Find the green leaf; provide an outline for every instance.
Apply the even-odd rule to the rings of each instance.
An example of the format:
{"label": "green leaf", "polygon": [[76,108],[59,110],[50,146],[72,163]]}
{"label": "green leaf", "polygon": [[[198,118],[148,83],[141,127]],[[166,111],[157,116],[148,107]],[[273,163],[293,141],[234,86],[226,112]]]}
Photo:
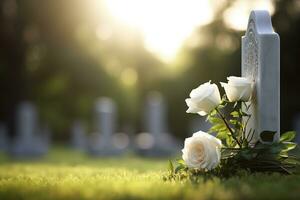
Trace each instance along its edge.
{"label": "green leaf", "polygon": [[297,145],[296,143],[290,142],[283,142],[284,148],[282,151],[282,152],[286,152],[291,150],[295,148]]}
{"label": "green leaf", "polygon": [[215,116],[217,113],[217,111],[215,109],[211,111],[209,115],[211,116]]}
{"label": "green leaf", "polygon": [[234,111],[229,114],[236,118],[238,118],[240,116],[239,113],[240,112]]}
{"label": "green leaf", "polygon": [[282,158],[286,158],[285,159],[289,157],[287,153],[286,152],[282,152],[282,154],[281,152],[279,156]]}
{"label": "green leaf", "polygon": [[224,140],[222,139],[227,139],[228,135],[228,132],[230,131],[221,131],[217,133],[216,137],[219,139]]}
{"label": "green leaf", "polygon": [[225,103],[226,104],[221,104],[217,107],[220,109],[224,109],[222,108],[226,107],[227,104]]}
{"label": "green leaf", "polygon": [[173,164],[171,160],[169,160],[169,164],[168,168],[169,166],[169,170],[172,174],[174,172],[174,168]]}
{"label": "green leaf", "polygon": [[294,138],[296,134],[296,132],[294,131],[290,131],[283,133],[280,138],[280,142],[288,142],[294,139]]}
{"label": "green leaf", "polygon": [[177,163],[181,165],[185,165],[185,163],[183,159],[177,159],[177,161],[176,159]]}
{"label": "green leaf", "polygon": [[226,137],[226,142],[227,146],[232,147],[236,146],[235,145],[233,141],[232,137]]}
{"label": "green leaf", "polygon": [[234,125],[238,123],[238,120],[233,120],[232,118],[229,122],[232,124],[234,124]]}
{"label": "green leaf", "polygon": [[210,123],[215,124],[219,123],[223,123],[222,119],[215,117],[209,117],[208,119]]}
{"label": "green leaf", "polygon": [[262,131],[260,134],[260,139],[261,137],[262,141],[267,142],[273,142],[274,136],[276,133],[276,131]]}
{"label": "green leaf", "polygon": [[184,165],[180,165],[175,168],[175,173],[177,173],[186,167]]}
{"label": "green leaf", "polygon": [[213,131],[217,132],[226,130],[228,128],[224,125],[226,124],[219,124],[219,123],[215,125],[210,128],[210,131],[212,131],[215,132]]}

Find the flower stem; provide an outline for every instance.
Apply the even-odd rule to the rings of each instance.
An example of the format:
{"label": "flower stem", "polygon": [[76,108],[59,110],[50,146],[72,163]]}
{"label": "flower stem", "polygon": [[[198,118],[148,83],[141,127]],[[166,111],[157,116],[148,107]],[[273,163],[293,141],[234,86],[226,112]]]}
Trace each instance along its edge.
{"label": "flower stem", "polygon": [[236,142],[238,145],[240,149],[242,146],[238,140],[234,135],[234,133],[230,126],[229,125],[225,118],[222,114],[218,109],[219,108],[215,108],[215,109],[221,118],[224,122],[224,123],[229,131],[230,131],[232,137]]}

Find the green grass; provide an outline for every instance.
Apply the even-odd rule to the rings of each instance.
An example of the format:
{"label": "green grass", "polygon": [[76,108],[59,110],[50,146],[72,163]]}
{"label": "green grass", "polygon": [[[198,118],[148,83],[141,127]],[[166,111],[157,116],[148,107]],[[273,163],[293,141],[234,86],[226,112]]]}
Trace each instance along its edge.
{"label": "green grass", "polygon": [[103,199],[107,200],[112,199],[214,199],[300,199],[300,176],[284,176],[277,174],[270,175],[258,174],[246,176],[240,178],[234,177],[227,180],[221,180],[216,178],[198,185],[193,185],[188,182],[183,183],[175,182],[163,182],[162,177],[166,172],[167,164],[167,160],[159,160],[138,158],[129,155],[125,157],[117,158],[91,158],[82,154],[63,149],[56,149],[46,157],[40,160],[22,161],[11,160],[4,156],[0,156],[0,199]]}

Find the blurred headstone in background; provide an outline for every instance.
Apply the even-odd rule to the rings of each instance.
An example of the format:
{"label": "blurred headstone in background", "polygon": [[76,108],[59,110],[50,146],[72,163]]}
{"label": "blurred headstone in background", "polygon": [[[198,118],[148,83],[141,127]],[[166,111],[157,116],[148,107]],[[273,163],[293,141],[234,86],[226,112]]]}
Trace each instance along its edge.
{"label": "blurred headstone in background", "polygon": [[189,124],[189,131],[190,131],[189,135],[193,135],[192,134],[201,130],[201,131],[208,132],[211,126],[212,125],[208,122],[210,121],[206,121],[206,117],[201,117],[197,116],[197,118],[192,119]]}
{"label": "blurred headstone in background", "polygon": [[72,148],[76,149],[77,150],[84,150],[86,149],[87,141],[86,130],[84,125],[82,121],[81,120],[77,120],[72,124],[71,131],[71,142]]}
{"label": "blurred headstone in background", "polygon": [[5,124],[0,122],[0,152],[5,152],[7,151],[9,147],[9,143],[8,132],[6,127]]}
{"label": "blurred headstone in background", "polygon": [[96,101],[95,108],[95,117],[94,122],[95,128],[95,132],[92,133],[89,139],[89,146],[88,150],[90,154],[100,156],[107,156],[118,155],[122,153],[122,150],[117,148],[114,145],[113,140],[114,134],[116,130],[116,106],[113,100],[109,98],[105,97],[103,97]]}
{"label": "blurred headstone in background", "polygon": [[128,134],[120,132],[119,133],[115,133],[112,138],[112,145],[117,149],[121,150],[125,150],[129,147],[130,141]]}
{"label": "blurred headstone in background", "polygon": [[295,130],[297,134],[296,135],[295,142],[299,144],[300,142],[300,113],[296,114],[293,118],[293,130]]}
{"label": "blurred headstone in background", "polygon": [[40,133],[36,136],[37,138],[40,142],[38,144],[37,151],[38,151],[42,154],[46,154],[48,151],[52,143],[52,133],[48,125],[46,124],[44,124],[40,129]]}
{"label": "blurred headstone in background", "polygon": [[[129,124],[131,123],[128,123],[124,124],[121,128],[122,131],[121,134],[125,134],[126,136],[121,140],[123,140],[122,143],[124,143],[124,146],[126,142],[127,143],[126,150],[126,151],[130,152],[134,152],[135,150],[135,143],[136,131],[136,127],[131,125]],[[119,136],[118,137],[119,139]]]}
{"label": "blurred headstone in background", "polygon": [[167,119],[166,112],[166,105],[163,98],[159,92],[151,92],[148,96],[146,101],[145,112],[145,128],[146,132],[141,133],[137,135],[136,140],[138,154],[139,153],[146,156],[169,156],[178,152],[179,152],[179,144],[176,140],[172,135],[168,133]]}
{"label": "blurred headstone in background", "polygon": [[20,157],[27,157],[40,156],[47,153],[48,147],[46,140],[47,136],[47,131],[43,131],[39,128],[38,119],[38,115],[36,107],[32,103],[28,102],[23,102],[19,104],[17,109],[16,118],[17,125],[16,134],[12,145],[11,152],[13,156]]}
{"label": "blurred headstone in background", "polygon": [[147,152],[154,148],[154,138],[152,134],[151,133],[143,132],[141,133],[139,133],[135,138],[135,142],[137,150],[138,153],[143,155],[146,154],[147,154]]}

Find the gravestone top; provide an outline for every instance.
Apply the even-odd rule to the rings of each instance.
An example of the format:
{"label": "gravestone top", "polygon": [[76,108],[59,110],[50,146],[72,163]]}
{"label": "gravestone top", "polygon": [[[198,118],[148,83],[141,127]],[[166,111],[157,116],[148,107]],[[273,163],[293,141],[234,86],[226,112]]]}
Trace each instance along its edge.
{"label": "gravestone top", "polygon": [[[279,35],[274,32],[271,21],[271,18],[268,12],[263,10],[256,10],[251,12],[248,23],[248,27],[244,37],[242,37],[242,76],[247,78],[253,81],[253,92],[250,104],[251,104],[249,111],[251,115],[248,125],[247,133],[250,129],[255,130],[255,133],[252,141],[255,142],[259,140],[262,142],[275,142],[279,140],[280,134],[280,44]],[[275,131],[276,133],[273,139],[267,141],[262,139],[260,133],[263,131]]]}
{"label": "gravestone top", "polygon": [[29,102],[22,102],[18,105],[17,116],[17,135],[29,143],[30,143],[30,138],[34,136],[37,132],[38,126],[38,114],[35,105]]}
{"label": "gravestone top", "polygon": [[96,103],[95,108],[96,112],[104,112],[108,113],[115,112],[115,104],[113,100],[107,97],[102,97],[100,98],[96,101]]}

